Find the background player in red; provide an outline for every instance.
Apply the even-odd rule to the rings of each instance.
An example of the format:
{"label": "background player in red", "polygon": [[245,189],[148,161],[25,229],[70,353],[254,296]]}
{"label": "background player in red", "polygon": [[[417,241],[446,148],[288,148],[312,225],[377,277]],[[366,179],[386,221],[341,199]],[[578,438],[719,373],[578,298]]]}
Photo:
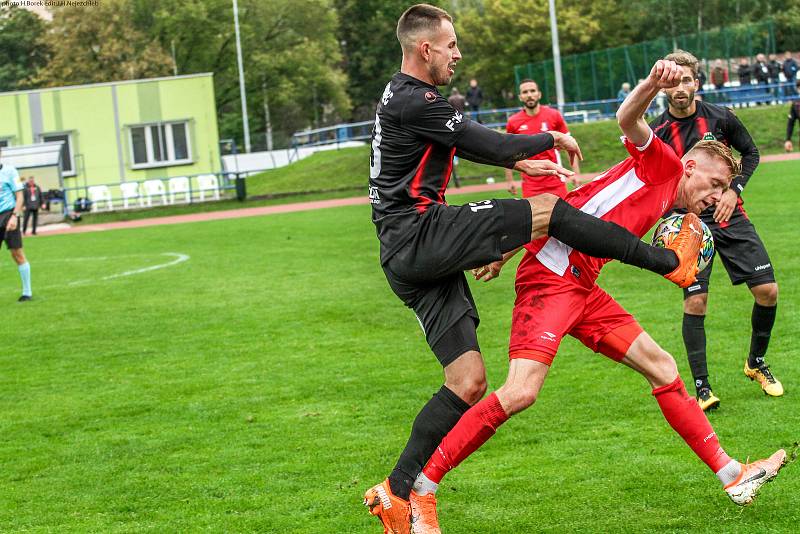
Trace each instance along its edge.
{"label": "background player in red", "polygon": [[[509,354],[511,360],[506,384],[471,408],[444,439],[415,483],[416,501],[428,501],[413,524],[415,534],[439,533],[434,493],[442,477],[488,440],[502,423],[535,402],[563,336],[573,335],[588,347],[639,372],[648,381],[665,419],[702,461],[716,474],[730,498],[739,505],[750,504],[760,486],[775,476],[787,456],[782,448],[770,457],[752,464],[742,464],[726,455],[700,406],[687,394],[673,357],[659,347],[632,317],[595,283],[605,259],[590,258],[549,237],[530,242],[518,270]],[[651,131],[642,116],[659,89],[679,83],[681,68],[671,61],[658,61],[649,75],[626,99],[617,114],[630,157],[588,184],[568,194],[565,200],[586,213],[626,226],[634,234],[644,235],[667,209],[674,205],[690,210],[683,223],[695,226],[698,240],[701,234],[697,213],[717,202],[740,168],[727,147],[717,141],[701,141],[681,159]]]}
{"label": "background player in red", "polygon": [[[754,302],[751,314],[751,341],[749,354],[744,366],[744,373],[749,379],[758,381],[765,394],[777,397],[783,395],[783,386],[774,376],[765,359],[777,311],[778,288],[771,259],[755,227],[744,210],[742,193],[760,160],[758,149],[747,130],[730,109],[695,100],[694,96],[700,85],[698,78],[698,60],[689,52],[678,50],[665,57],[683,68],[681,83],[675,87],[665,89],[669,104],[667,110],[649,124],[656,135],[673,148],[680,157],[700,140],[715,139],[740,152],[742,170],[716,204],[708,207],[699,215],[713,235],[716,251],[733,285],[746,284],[753,296]],[[696,283],[684,289],[684,312],[682,324],[682,333],[699,403],[704,410],[715,409],[721,401],[712,391],[707,365],[705,319],[708,302],[709,283],[714,263],[719,264],[712,259],[707,268],[698,274]]]}
{"label": "background player in red", "polygon": [[[555,131],[570,135],[565,121],[559,110],[540,104],[541,93],[536,82],[530,79],[524,79],[519,86],[519,99],[523,105],[523,109],[509,118],[506,127],[507,133],[531,135],[544,132]],[[531,176],[522,172],[522,196],[528,198],[543,193],[551,193],[563,198],[567,193],[565,182],[567,178],[559,175],[539,176]],[[549,160],[561,164],[559,153],[555,148],[536,155],[529,159],[540,160]],[[517,187],[514,181],[512,169],[506,169],[505,173],[508,184],[508,191],[513,195],[517,195]],[[576,174],[580,172],[579,163],[576,161],[572,169]],[[573,175],[570,179],[574,185],[578,185],[577,179]]]}

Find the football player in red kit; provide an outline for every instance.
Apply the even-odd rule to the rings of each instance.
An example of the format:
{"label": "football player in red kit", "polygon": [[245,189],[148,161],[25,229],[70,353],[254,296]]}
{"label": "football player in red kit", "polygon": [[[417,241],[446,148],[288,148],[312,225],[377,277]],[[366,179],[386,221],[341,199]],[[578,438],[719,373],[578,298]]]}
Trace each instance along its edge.
{"label": "football player in red kit", "polygon": [[[518,270],[509,354],[511,363],[506,384],[468,410],[445,437],[417,479],[411,497],[413,532],[423,534],[439,533],[434,494],[442,477],[488,440],[509,417],[534,404],[563,337],[570,334],[592,349],[639,372],[649,382],[652,392],[667,422],[706,465],[716,474],[729,497],[739,506],[751,503],[761,485],[776,476],[787,455],[782,448],[767,459],[744,465],[726,454],[702,409],[687,393],[672,356],[659,347],[629,313],[595,283],[602,266],[610,260],[587,257],[555,239],[545,237],[528,244]],[[654,134],[642,117],[659,90],[679,84],[683,68],[673,62],[661,60],[654,65],[647,79],[638,85],[616,113],[630,157],[567,196],[567,202],[587,213],[620,224],[635,234],[644,235],[667,209],[680,206],[689,212],[682,223],[696,228],[698,240],[702,233],[698,213],[718,201],[739,171],[739,164],[725,145],[717,141],[700,141],[679,160],[674,151]],[[475,277],[489,279],[497,275],[505,259],[477,271]]]}

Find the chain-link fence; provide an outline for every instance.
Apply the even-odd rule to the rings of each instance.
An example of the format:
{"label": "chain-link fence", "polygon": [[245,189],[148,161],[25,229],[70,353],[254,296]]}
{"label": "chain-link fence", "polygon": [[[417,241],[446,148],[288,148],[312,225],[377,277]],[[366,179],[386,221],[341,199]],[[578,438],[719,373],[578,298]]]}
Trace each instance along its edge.
{"label": "chain-link fence", "polygon": [[[562,57],[562,73],[564,84],[565,102],[575,102],[616,98],[623,83],[629,83],[633,86],[648,74],[654,62],[677,48],[689,51],[701,59],[701,69],[707,76],[717,60],[721,60],[730,80],[737,80],[736,75],[741,59],[745,58],[749,65],[759,53],[776,53],[775,26],[771,20],[760,23],[738,26],[678,36],[674,38],[665,37],[636,44]],[[527,78],[536,80],[543,94],[543,102],[555,102],[555,85],[553,60],[514,66],[516,84]]]}

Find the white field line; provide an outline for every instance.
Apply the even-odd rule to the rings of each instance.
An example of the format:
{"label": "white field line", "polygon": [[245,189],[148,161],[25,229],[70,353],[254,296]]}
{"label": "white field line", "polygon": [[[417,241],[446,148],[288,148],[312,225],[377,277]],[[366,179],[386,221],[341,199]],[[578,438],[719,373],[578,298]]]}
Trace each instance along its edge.
{"label": "white field line", "polygon": [[191,256],[181,253],[161,253],[160,256],[167,256],[176,258],[171,261],[164,263],[138,269],[131,270],[113,274],[102,277],[96,280],[82,280],[70,282],[68,285],[73,286],[90,284],[97,281],[105,281],[123,277],[136,275],[169,267],[182,263],[189,260]]}
{"label": "white field line", "polygon": [[[168,253],[118,255],[90,257],[66,258],[58,259],[33,261],[32,265],[34,272],[34,294],[41,290],[62,289],[65,287],[71,287],[91,284],[145,273],[177,265],[191,259],[190,255],[174,252],[167,252]],[[146,267],[116,273],[94,279],[79,280],[62,284],[40,287],[35,284],[35,265],[41,263],[50,263],[111,260],[122,258],[141,257],[147,256],[164,256],[172,258],[170,261]],[[18,288],[14,287],[13,290],[18,292]],[[8,263],[13,266],[11,262]]]}

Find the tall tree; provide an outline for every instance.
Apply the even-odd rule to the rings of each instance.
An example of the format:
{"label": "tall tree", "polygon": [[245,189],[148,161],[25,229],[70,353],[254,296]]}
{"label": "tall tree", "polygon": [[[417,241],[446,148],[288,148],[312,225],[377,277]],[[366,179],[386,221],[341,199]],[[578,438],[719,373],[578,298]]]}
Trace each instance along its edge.
{"label": "tall tree", "polygon": [[134,79],[168,75],[172,72],[170,57],[159,45],[131,24],[133,9],[130,2],[123,0],[109,0],[89,9],[78,7],[55,8],[52,24],[42,40],[51,52],[46,65],[37,73],[36,82],[48,86],[52,86]]}
{"label": "tall tree", "polygon": [[43,66],[46,60],[47,49],[41,38],[45,30],[45,23],[32,13],[13,4],[5,3],[0,3],[0,91],[8,91],[28,88],[34,85],[33,79],[37,70]]}
{"label": "tall tree", "polygon": [[[347,80],[340,67],[342,58],[336,35],[338,24],[337,14],[328,0],[239,0],[239,14],[250,125],[254,134],[266,130],[263,111],[265,96],[274,117],[279,117],[276,134],[283,139],[294,131],[317,124],[345,119],[349,113],[350,104],[346,91]],[[175,50],[175,63],[180,74],[214,71],[216,96],[221,136],[242,139],[241,112],[232,5],[231,0],[139,0],[133,16],[134,24],[145,32],[165,50]],[[309,23],[309,14],[313,14],[313,24]]]}

